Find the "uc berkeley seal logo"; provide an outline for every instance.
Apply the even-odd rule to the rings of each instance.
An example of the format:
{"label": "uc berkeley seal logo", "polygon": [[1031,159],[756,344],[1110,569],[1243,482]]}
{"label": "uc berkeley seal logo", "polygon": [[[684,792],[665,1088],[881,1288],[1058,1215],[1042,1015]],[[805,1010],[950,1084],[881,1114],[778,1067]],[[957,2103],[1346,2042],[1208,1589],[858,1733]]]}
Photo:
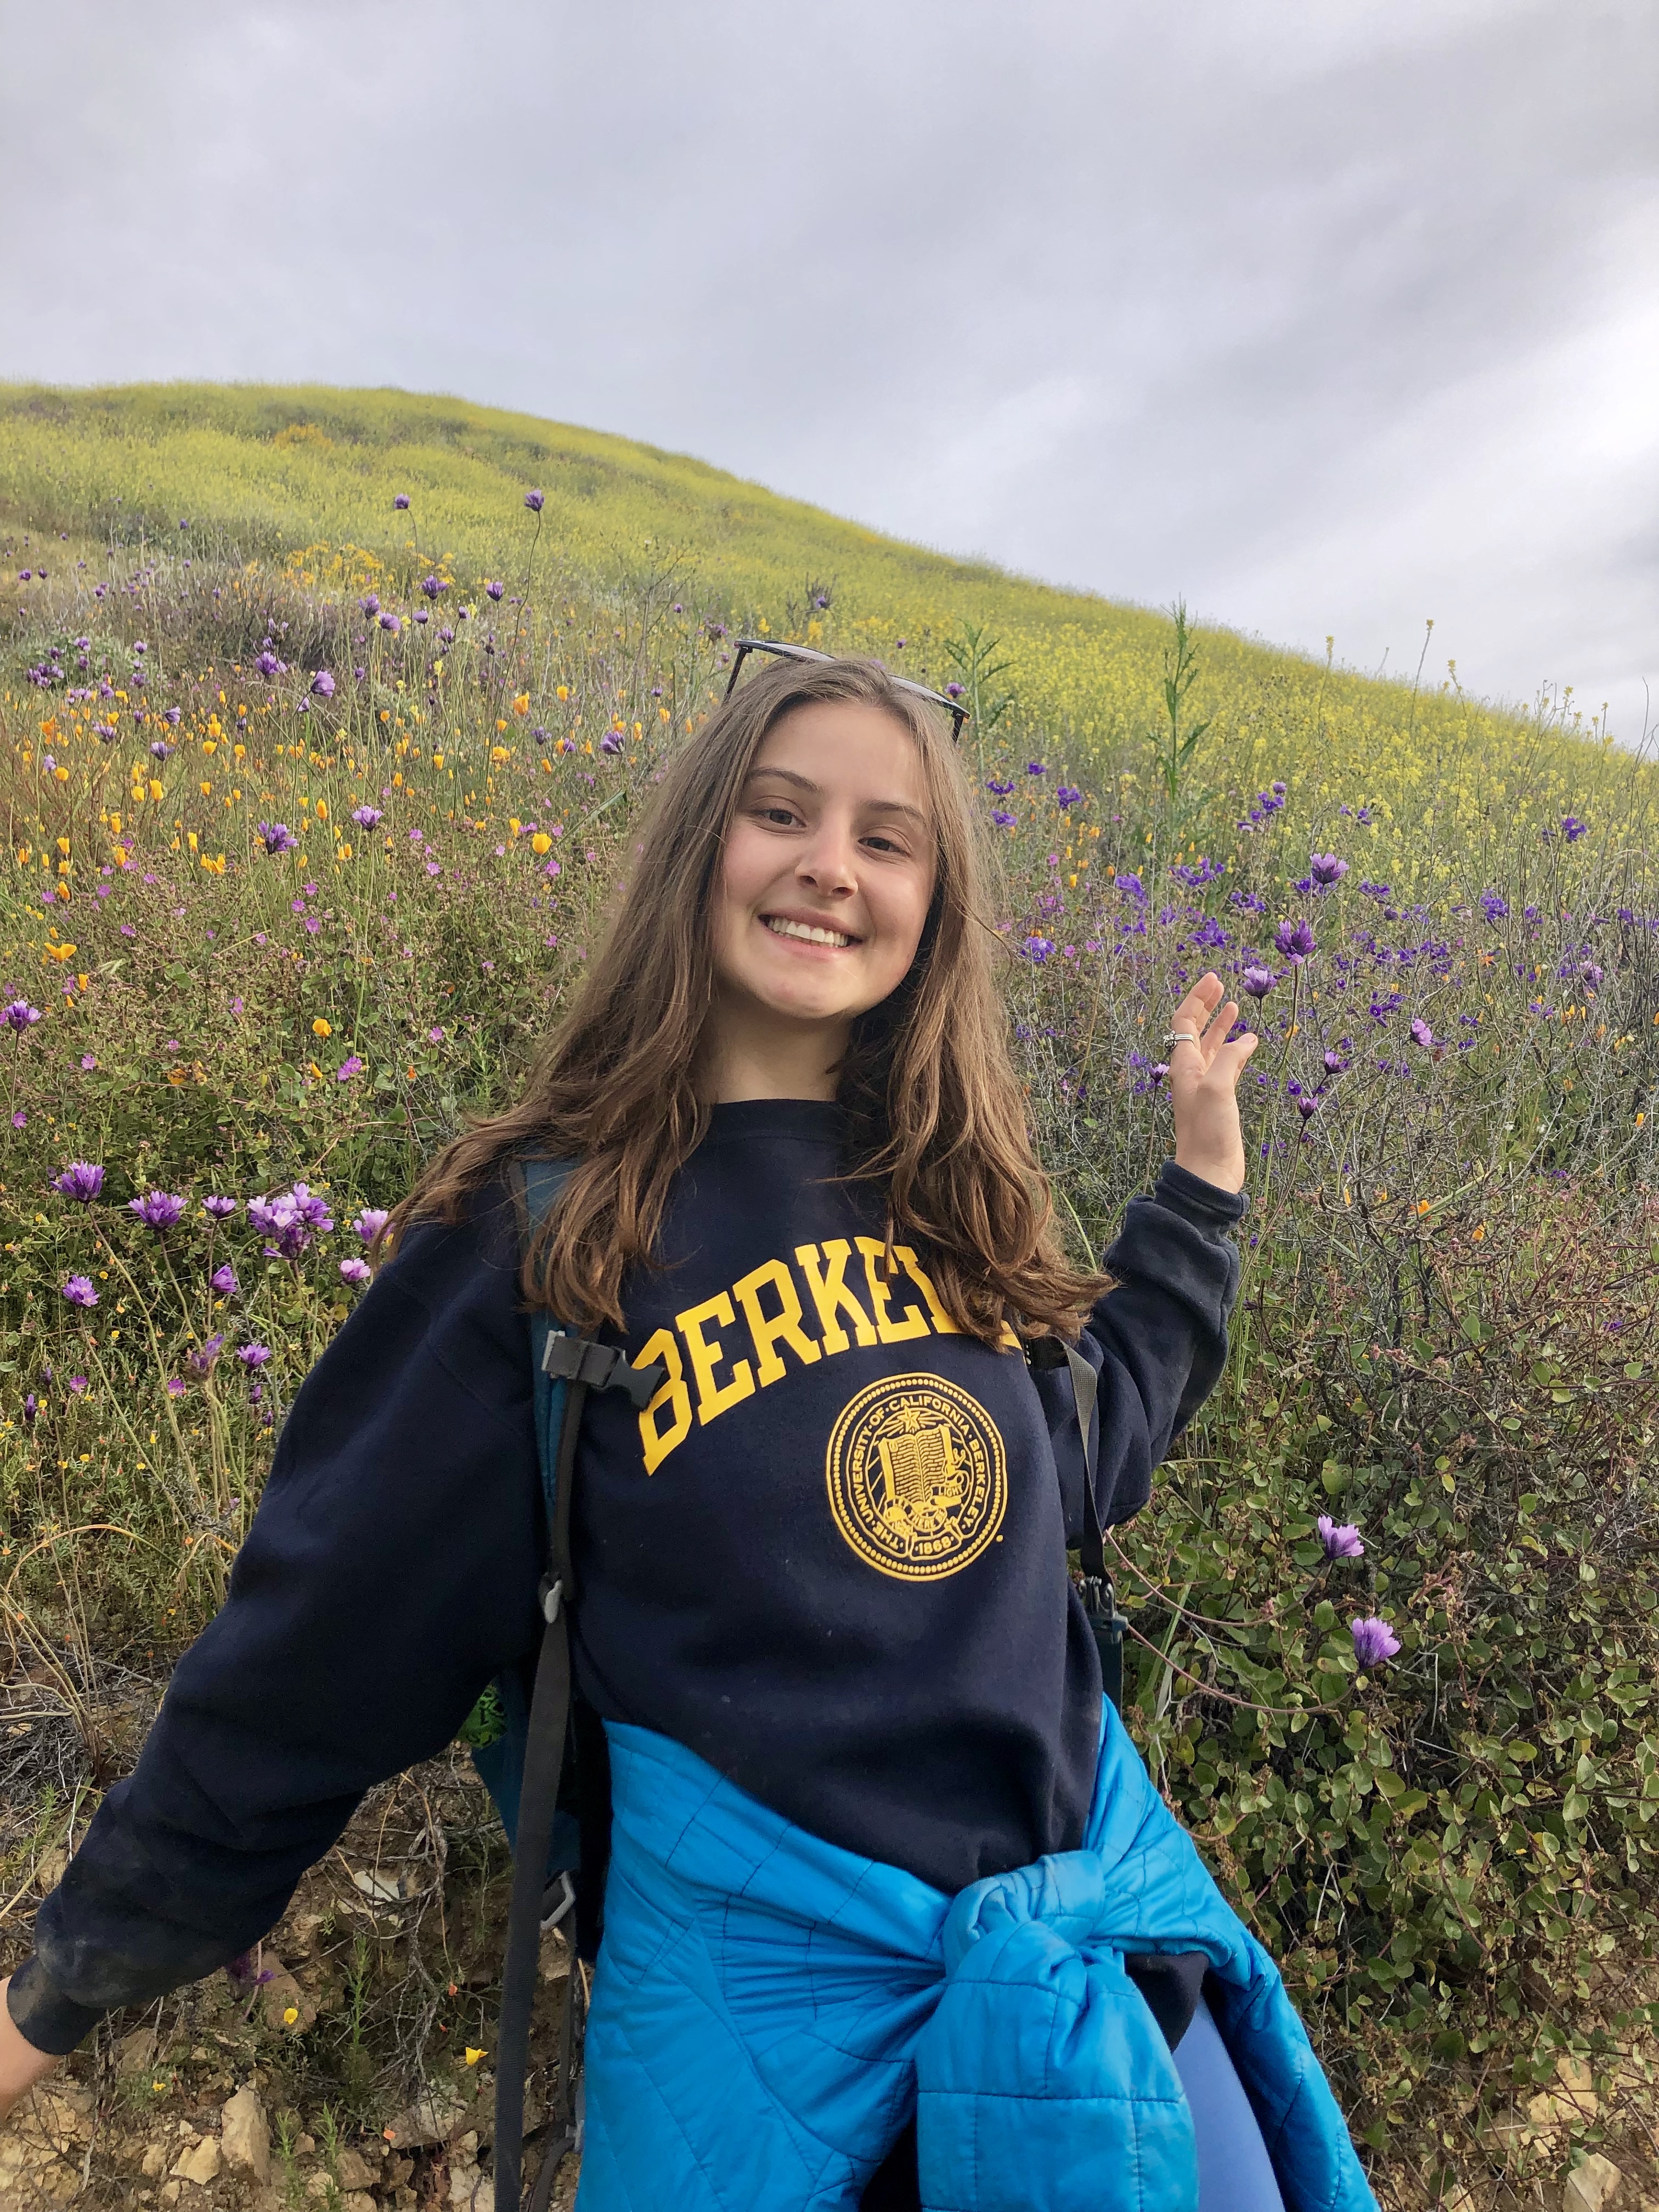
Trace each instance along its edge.
{"label": "uc berkeley seal logo", "polygon": [[995,1538],[1004,1516],[1007,1492],[1006,1458],[1001,1435],[984,1408],[968,1393],[934,1374],[915,1373],[881,1379],[859,1392],[843,1409],[831,1434],[825,1459],[829,1499],[837,1528],[864,1563],[896,1579],[933,1579],[953,1574],[973,1562]]}

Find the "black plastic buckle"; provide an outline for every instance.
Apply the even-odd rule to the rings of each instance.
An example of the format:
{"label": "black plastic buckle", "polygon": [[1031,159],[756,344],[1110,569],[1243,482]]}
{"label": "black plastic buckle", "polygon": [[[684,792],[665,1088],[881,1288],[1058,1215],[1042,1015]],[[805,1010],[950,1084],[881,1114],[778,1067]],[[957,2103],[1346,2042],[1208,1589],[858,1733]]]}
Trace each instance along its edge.
{"label": "black plastic buckle", "polygon": [[557,1379],[581,1382],[596,1392],[614,1387],[624,1389],[636,1409],[642,1412],[661,1386],[665,1370],[662,1366],[636,1367],[630,1364],[619,1347],[598,1344],[568,1333],[550,1332],[543,1358],[544,1371]]}

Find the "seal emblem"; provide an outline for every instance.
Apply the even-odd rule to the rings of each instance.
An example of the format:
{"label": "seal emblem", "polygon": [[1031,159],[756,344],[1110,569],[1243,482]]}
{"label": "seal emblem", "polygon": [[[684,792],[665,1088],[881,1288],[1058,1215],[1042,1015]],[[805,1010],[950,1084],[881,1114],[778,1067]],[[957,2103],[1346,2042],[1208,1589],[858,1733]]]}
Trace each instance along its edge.
{"label": "seal emblem", "polygon": [[970,1564],[995,1539],[1006,1510],[1007,1484],[1004,1441],[987,1412],[969,1394],[934,1374],[915,1373],[880,1379],[860,1390],[842,1410],[831,1433],[825,1459],[830,1505],[840,1534],[860,1559],[880,1572],[899,1579],[934,1579],[954,1574]]}

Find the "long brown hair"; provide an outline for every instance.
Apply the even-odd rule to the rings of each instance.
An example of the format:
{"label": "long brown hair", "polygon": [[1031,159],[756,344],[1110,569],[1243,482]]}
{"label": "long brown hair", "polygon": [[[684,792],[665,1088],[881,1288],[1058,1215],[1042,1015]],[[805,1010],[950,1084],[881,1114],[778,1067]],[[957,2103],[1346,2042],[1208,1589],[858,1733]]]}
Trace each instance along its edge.
{"label": "long brown hair", "polygon": [[997,941],[988,920],[992,863],[960,761],[928,707],[871,660],[838,659],[826,664],[780,663],[744,683],[671,763],[640,830],[626,893],[570,1011],[535,1062],[517,1104],[477,1121],[431,1161],[387,1225],[388,1242],[422,1216],[455,1221],[510,1155],[522,1152],[576,1162],[556,1207],[526,1255],[520,1282],[526,1299],[576,1326],[624,1325],[621,1290],[630,1268],[652,1264],[677,1175],[709,1126],[695,1080],[714,988],[711,914],[725,840],[753,761],[766,736],[793,708],[819,701],[855,702],[886,712],[916,746],[936,835],[936,884],[914,963],[896,991],[855,1020],[836,1090],[851,1118],[847,1174],[885,1183],[890,1235],[922,1241],[941,1300],[961,1329],[994,1345],[1009,1322],[1024,1334],[1072,1334],[1105,1279],[1072,1267],[1054,1233],[1049,1188],[1035,1158],[992,964]]}

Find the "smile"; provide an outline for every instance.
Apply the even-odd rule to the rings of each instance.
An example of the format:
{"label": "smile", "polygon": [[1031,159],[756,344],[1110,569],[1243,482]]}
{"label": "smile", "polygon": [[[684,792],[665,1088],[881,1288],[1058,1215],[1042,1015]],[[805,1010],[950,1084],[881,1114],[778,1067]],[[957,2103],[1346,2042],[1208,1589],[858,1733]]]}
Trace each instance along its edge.
{"label": "smile", "polygon": [[775,935],[835,948],[844,948],[859,941],[848,934],[827,927],[815,927],[776,916],[762,916],[763,926]]}

